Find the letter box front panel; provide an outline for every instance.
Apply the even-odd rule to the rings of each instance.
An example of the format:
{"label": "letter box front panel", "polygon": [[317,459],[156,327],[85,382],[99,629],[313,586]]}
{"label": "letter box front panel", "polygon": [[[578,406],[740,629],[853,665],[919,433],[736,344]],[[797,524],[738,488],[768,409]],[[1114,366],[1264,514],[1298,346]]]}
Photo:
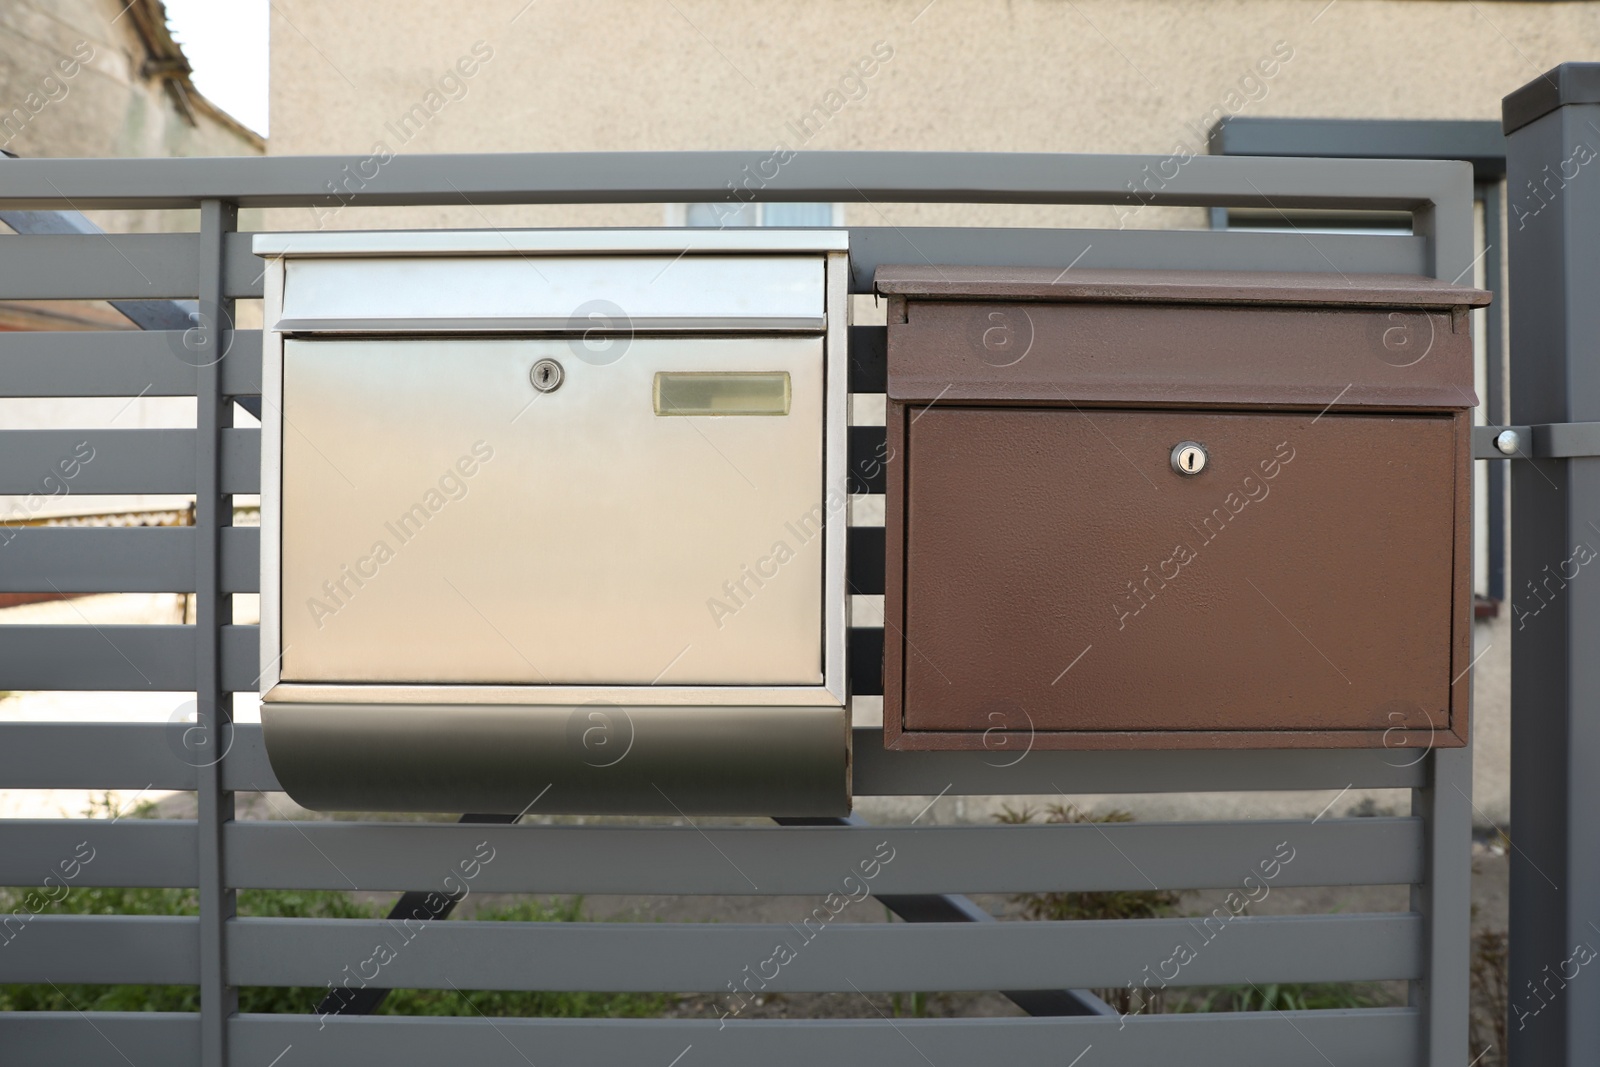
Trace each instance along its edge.
{"label": "letter box front panel", "polygon": [[[908,409],[904,630],[904,726],[913,731],[985,731],[997,725],[1039,731],[1324,731],[1443,727],[1450,719],[1456,423],[1450,416],[1327,415],[946,407]],[[1202,475],[1182,477],[1171,468],[1171,447],[1180,441],[1202,442],[1208,458]]]}
{"label": "letter box front panel", "polygon": [[[818,685],[822,679],[823,338],[773,336],[729,338],[635,337],[615,361],[589,362],[565,339],[285,340],[284,345],[283,605],[283,680],[326,683],[659,684]],[[681,415],[660,407],[658,378],[689,384],[666,396],[720,397],[704,383],[722,383],[743,414]],[[544,358],[563,367],[560,387],[542,394],[530,384],[531,369]],[[769,381],[788,389],[752,392]]]}

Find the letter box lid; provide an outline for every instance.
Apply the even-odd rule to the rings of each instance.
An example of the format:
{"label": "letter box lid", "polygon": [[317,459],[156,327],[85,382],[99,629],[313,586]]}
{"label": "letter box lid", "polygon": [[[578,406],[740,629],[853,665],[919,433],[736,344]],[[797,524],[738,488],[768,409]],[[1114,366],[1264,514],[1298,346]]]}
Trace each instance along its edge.
{"label": "letter box lid", "polygon": [[1332,406],[1405,411],[1452,411],[1476,407],[1468,308],[1486,305],[1490,293],[1418,276],[1317,273],[1129,270],[884,265],[875,272],[876,290],[902,303],[891,310],[887,351],[887,394],[894,401],[917,403],[1073,404],[1324,410]]}
{"label": "letter box lid", "polygon": [[1482,307],[1490,302],[1490,292],[1421,276],[1390,274],[1343,274],[1327,272],[1276,272],[1098,269],[1069,269],[1025,267],[944,267],[929,265],[884,265],[875,273],[875,286],[880,294],[939,299],[1062,302],[1377,307],[1414,308]]}

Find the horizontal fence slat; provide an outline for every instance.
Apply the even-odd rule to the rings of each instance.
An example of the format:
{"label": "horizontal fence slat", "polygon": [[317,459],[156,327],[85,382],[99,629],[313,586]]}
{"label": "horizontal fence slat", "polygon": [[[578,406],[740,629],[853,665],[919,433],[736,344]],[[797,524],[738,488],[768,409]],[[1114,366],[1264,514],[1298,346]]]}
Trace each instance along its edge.
{"label": "horizontal fence slat", "polygon": [[0,291],[9,299],[40,300],[63,299],[106,299],[195,298],[198,278],[197,243],[194,234],[161,233],[157,234],[94,234],[6,235],[0,239]]}
{"label": "horizontal fence slat", "polygon": [[[333,194],[328,183],[346,181],[371,163],[359,156],[68,159],[20,159],[8,163],[0,204],[11,208],[194,207],[204,198],[225,198],[243,207],[358,205],[674,203],[723,200],[730,180],[771,167],[771,152],[761,151],[643,151],[443,154],[403,153],[385,161],[381,180]],[[1429,160],[1375,160],[1200,156],[1187,160],[1181,178],[1154,189],[1128,187],[1162,158],[1153,155],[927,151],[808,151],[795,154],[783,167],[781,179],[743,188],[742,195],[763,202],[843,201],[850,202],[1093,204],[1288,207],[1411,210],[1453,192],[1458,173],[1450,164]],[[309,212],[299,228],[314,226],[318,218]]]}
{"label": "horizontal fence slat", "polygon": [[0,690],[74,690],[177,691],[194,689],[195,638],[193,628],[179,625],[82,625],[7,625],[0,632]]}
{"label": "horizontal fence slat", "polygon": [[197,879],[197,844],[194,820],[68,819],[10,820],[0,822],[5,848],[0,851],[0,884],[44,893],[48,890],[58,895],[91,886],[152,887],[194,887]]}
{"label": "horizontal fence slat", "polygon": [[[82,625],[8,625],[0,629],[0,690],[147,691],[193,691],[197,634],[191,625]],[[236,691],[253,690],[258,669],[257,626],[223,626],[222,637],[224,685]]]}
{"label": "horizontal fence slat", "polygon": [[262,729],[259,723],[235,724],[227,754],[222,763],[222,787],[224,791],[235,792],[254,791],[281,792],[282,788],[272,768],[266,751]]}
{"label": "horizontal fence slat", "polygon": [[[1034,751],[1019,763],[1000,762],[989,752],[893,752],[885,749],[880,728],[857,727],[853,732],[853,791],[856,796],[1017,795],[1058,795],[1066,788],[1077,794],[1330,790],[1336,792],[1348,788],[1419,788],[1425,783],[1426,761],[1404,762],[1383,750],[1105,751]],[[270,767],[259,724],[239,724],[223,768],[225,788],[235,791],[282,789]]]}
{"label": "horizontal fence slat", "polygon": [[[874,293],[873,274],[883,264],[983,265],[1064,267],[1083,255],[1078,265],[1103,269],[1216,269],[1220,262],[1251,262],[1253,269],[1310,272],[1427,274],[1427,240],[1418,236],[1317,234],[1314,246],[1296,234],[1167,230],[1090,230],[1055,228],[919,227],[850,227],[851,293]],[[261,261],[249,252],[250,232],[229,235],[224,281],[228,296],[261,297]],[[883,327],[865,326],[866,360],[859,364],[851,358],[851,392],[884,392]]]}
{"label": "horizontal fence slat", "polygon": [[[1237,1067],[1241,1064],[1270,1064],[1274,1067],[1327,1067],[1328,1063],[1366,1067],[1415,1067],[1420,1061],[1420,1012],[1409,1008],[1338,1011],[1255,1012],[1063,1018],[886,1019],[857,997],[853,1007],[869,1018],[804,1020],[673,1019],[661,1020],[531,1019],[423,1018],[241,1015],[229,1023],[231,1063],[268,1064],[292,1044],[295,1067],[347,1067],[351,1064],[382,1063],[387,1067],[437,1067],[442,1063],[524,1067],[527,1063],[593,1065],[627,1064],[670,1065],[681,1056],[685,1067],[815,1067],[819,1064],[870,1064],[874,1067],[1065,1067],[1092,1046],[1080,1067],[1147,1067],[1151,1064],[1181,1064],[1185,1067]],[[36,1022],[31,1028],[0,1020],[0,1041],[12,1039],[19,1054],[47,1049],[46,1036],[65,1030],[80,1041],[74,1017],[63,1014],[49,1028]]]}
{"label": "horizontal fence slat", "polygon": [[226,526],[221,531],[221,592],[229,593],[258,592],[260,587],[260,526]]}
{"label": "horizontal fence slat", "polygon": [[232,625],[221,627],[221,664],[222,684],[225,690],[237,692],[257,692],[261,669],[259,627],[255,625]]}
{"label": "horizontal fence slat", "polygon": [[232,232],[223,234],[223,247],[222,282],[224,295],[233,298],[259,298],[263,296],[266,261],[252,252],[253,232]]}
{"label": "horizontal fence slat", "polygon": [[171,790],[197,789],[196,763],[206,762],[194,734],[185,735],[190,723],[43,722],[0,722],[0,789]]}
{"label": "horizontal fence slat", "polygon": [[194,528],[127,528],[33,527],[0,531],[0,592],[192,592],[195,581]]}
{"label": "horizontal fence slat", "polygon": [[0,1047],[6,1051],[9,1062],[54,1067],[105,1067],[127,1061],[142,1067],[159,1064],[163,1067],[199,1067],[199,1013],[99,1012],[86,1015],[75,1012],[0,1012]]}
{"label": "horizontal fence slat", "polygon": [[872,293],[875,269],[884,264],[934,264],[945,266],[1079,267],[1085,269],[1175,269],[1214,270],[1224,264],[1249,263],[1252,270],[1316,272],[1428,274],[1425,238],[1399,235],[1318,234],[1310,240],[1299,234],[1146,229],[1104,230],[1014,228],[852,227],[850,257],[853,293]]}
{"label": "horizontal fence slat", "polygon": [[[195,394],[197,378],[194,357],[184,330],[119,330],[111,331],[31,332],[0,333],[0,397],[178,396]],[[261,331],[241,330],[232,332],[221,367],[224,390],[230,395],[257,395],[261,387]]]}
{"label": "horizontal fence slat", "polygon": [[258,329],[233,329],[224,340],[224,355],[220,364],[222,391],[229,396],[258,396],[262,391],[263,362],[262,357],[262,331]]}
{"label": "horizontal fence slat", "polygon": [[70,494],[178,494],[194,492],[194,431],[182,429],[67,429],[0,431],[0,494],[54,496]]}
{"label": "horizontal fence slat", "polygon": [[31,915],[27,912],[0,917],[0,983],[196,984],[199,980],[199,919],[189,916],[99,915]]}
{"label": "horizontal fence slat", "polygon": [[639,892],[644,871],[651,891],[664,894],[821,894],[849,890],[842,880],[868,865],[881,866],[870,886],[875,894],[1008,893],[1055,890],[1242,889],[1245,876],[1263,877],[1263,863],[1275,872],[1270,887],[1417,883],[1423,876],[1422,823],[1414,817],[1218,822],[926,827],[605,827],[242,821],[224,827],[224,856],[230,884],[240,888],[423,890],[440,888],[448,874],[487,855],[473,882],[473,891],[622,894]]}
{"label": "horizontal fence slat", "polygon": [[[869,1063],[879,1067],[994,1067],[1061,1067],[1090,1047],[1095,1067],[1180,1063],[1187,1067],[1237,1067],[1242,1063],[1270,1063],[1277,1067],[1325,1067],[1329,1062],[1367,1067],[1413,1067],[1420,1062],[1420,1012],[1412,1007],[1345,1011],[1249,1012],[1091,1018],[727,1020],[715,1018],[650,1020],[470,1018],[363,1016],[321,1018],[315,1014],[239,1015],[227,1021],[230,1062],[269,1065],[293,1046],[294,1067],[336,1067],[379,1062],[389,1067],[437,1067],[442,1063],[521,1067],[528,1063],[607,1064],[670,1064],[692,1047],[695,1067],[814,1067],[819,1063]],[[0,1045],[20,1063],[47,1063],[54,1067],[105,1067],[106,1063],[198,1067],[198,1015],[191,1013],[114,1013],[38,1012],[0,1014]]]}
{"label": "horizontal fence slat", "polygon": [[221,491],[227,494],[255,494],[260,492],[261,464],[261,435],[258,427],[225,429],[221,431],[222,458]]}
{"label": "horizontal fence slat", "polygon": [[[195,492],[195,431],[188,429],[0,430],[0,495],[58,497],[69,494],[185,494]],[[260,490],[260,432],[255,427],[222,431],[223,491],[229,493],[254,493]],[[1,519],[21,519],[31,515],[28,503],[14,505]]]}
{"label": "horizontal fence slat", "polygon": [[[819,901],[808,924],[451,922],[428,925],[428,905],[420,902],[411,921],[283,919],[239,919],[228,924],[228,978],[233,985],[320,986],[353,976],[352,990],[366,977],[386,987],[601,991],[720,992],[756,974],[752,992],[879,992],[1122,987],[1157,973],[1172,986],[1284,982],[1350,982],[1421,978],[1424,924],[1417,914],[1242,917],[1202,919],[915,924],[853,922],[846,904],[831,908]],[[1179,944],[1191,951],[1175,964]]]}

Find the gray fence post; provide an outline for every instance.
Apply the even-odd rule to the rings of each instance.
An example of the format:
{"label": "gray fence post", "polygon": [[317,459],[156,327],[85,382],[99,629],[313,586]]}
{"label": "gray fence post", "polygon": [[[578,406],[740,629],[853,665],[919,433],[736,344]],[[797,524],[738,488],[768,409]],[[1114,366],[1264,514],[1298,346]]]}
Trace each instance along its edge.
{"label": "gray fence post", "polygon": [[[1407,1001],[1423,1012],[1422,1046],[1427,1067],[1448,1067],[1468,1061],[1471,915],[1472,745],[1463,748],[1435,749],[1428,754],[1428,784],[1413,793],[1411,812],[1424,821],[1427,874],[1424,882],[1411,888],[1411,908],[1428,919],[1430,931],[1426,976],[1411,983]],[[1470,284],[1474,259],[1472,244],[1474,204],[1469,183],[1463,182],[1429,209],[1414,213],[1413,231],[1430,235],[1432,273],[1442,281]],[[1471,671],[1463,671],[1451,685],[1472,685]]]}
{"label": "gray fence post", "polygon": [[237,991],[228,984],[225,962],[226,925],[235,913],[235,892],[229,888],[222,867],[224,828],[234,817],[234,794],[223,789],[221,760],[231,741],[231,693],[223,682],[221,663],[221,628],[232,622],[232,597],[222,592],[220,563],[222,528],[232,522],[232,497],[222,493],[222,430],[232,425],[232,403],[223,391],[221,366],[232,338],[232,299],[227,297],[224,282],[225,240],[237,227],[237,207],[227,202],[207,199],[201,203],[198,266],[199,321],[182,337],[181,353],[198,365],[196,420],[196,613],[196,717],[207,755],[199,759],[198,814],[200,929],[200,1067],[223,1067],[227,1062],[227,1019],[237,1011]]}
{"label": "gray fence post", "polygon": [[[1513,530],[1512,808],[1516,831],[1510,866],[1510,1062],[1518,1067],[1600,1063],[1600,976],[1575,974],[1600,944],[1600,838],[1594,821],[1600,801],[1600,578],[1578,571],[1600,548],[1600,458],[1522,460],[1512,464]],[[1503,109],[1508,151],[1508,225],[1512,294],[1510,418],[1518,425],[1600,421],[1600,159],[1600,64],[1570,64],[1556,68],[1506,98]]]}
{"label": "gray fence post", "polygon": [[1411,983],[1409,1002],[1423,1011],[1423,1046],[1428,1067],[1449,1067],[1469,1061],[1468,1046],[1470,975],[1471,880],[1470,847],[1471,825],[1471,747],[1434,750],[1429,757],[1429,785],[1413,793],[1412,814],[1424,819],[1427,874],[1425,883],[1411,887],[1412,909],[1427,917],[1431,932],[1425,978]]}

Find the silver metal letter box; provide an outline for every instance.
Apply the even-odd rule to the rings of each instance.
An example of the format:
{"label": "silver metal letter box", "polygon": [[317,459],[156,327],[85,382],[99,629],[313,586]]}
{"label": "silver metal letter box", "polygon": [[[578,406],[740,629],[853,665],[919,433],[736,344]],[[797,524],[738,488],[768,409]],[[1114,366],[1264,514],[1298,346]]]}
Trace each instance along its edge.
{"label": "silver metal letter box", "polygon": [[849,731],[845,708],[846,233],[839,231],[687,231],[681,230],[258,234],[254,251],[267,259],[262,502],[262,712],[268,757],[294,799],[313,809],[520,812],[538,796],[540,812],[822,815],[849,811]]}

